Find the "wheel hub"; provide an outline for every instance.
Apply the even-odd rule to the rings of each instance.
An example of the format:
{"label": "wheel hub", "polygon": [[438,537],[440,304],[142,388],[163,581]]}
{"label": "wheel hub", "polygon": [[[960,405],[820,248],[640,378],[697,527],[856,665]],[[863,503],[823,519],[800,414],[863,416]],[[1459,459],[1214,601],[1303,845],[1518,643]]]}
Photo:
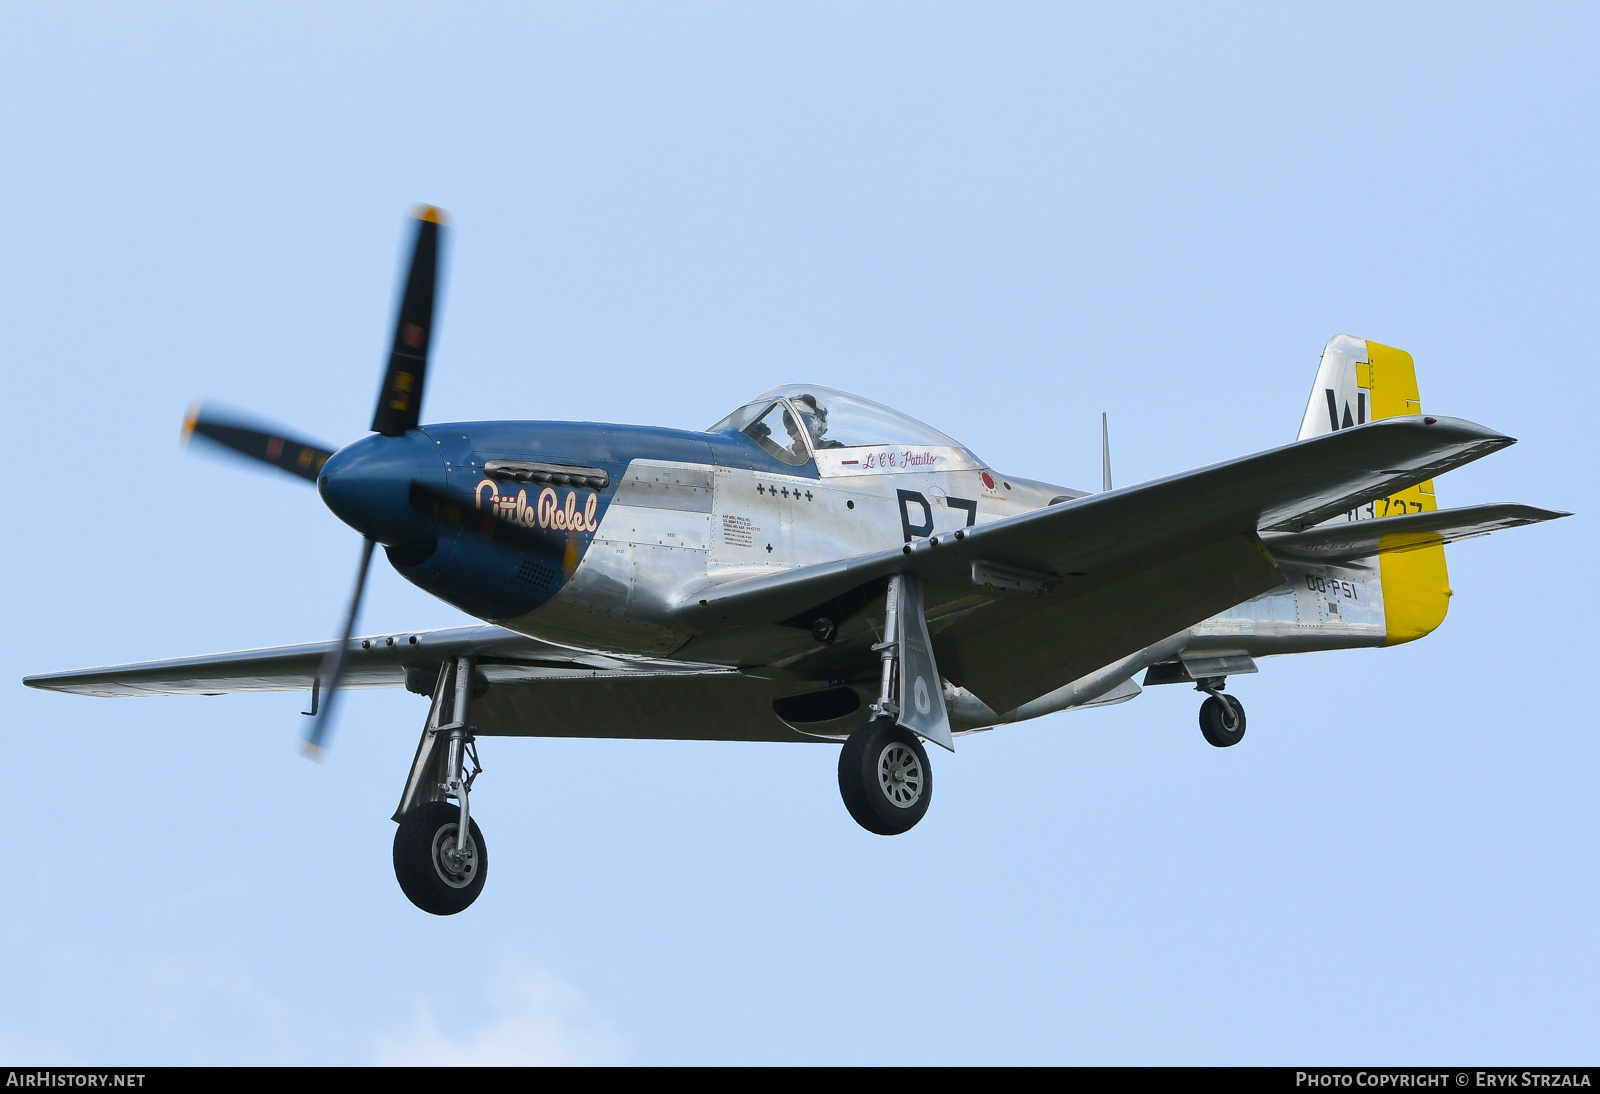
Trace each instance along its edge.
{"label": "wheel hub", "polygon": [[910,808],[920,799],[924,783],[924,775],[919,757],[913,749],[901,742],[893,742],[881,752],[878,765],[879,786],[886,798],[898,808]]}
{"label": "wheel hub", "polygon": [[432,856],[435,867],[441,879],[453,888],[464,888],[472,883],[474,871],[475,847],[469,835],[466,848],[457,848],[458,825],[450,824],[441,827],[436,833],[433,841]]}

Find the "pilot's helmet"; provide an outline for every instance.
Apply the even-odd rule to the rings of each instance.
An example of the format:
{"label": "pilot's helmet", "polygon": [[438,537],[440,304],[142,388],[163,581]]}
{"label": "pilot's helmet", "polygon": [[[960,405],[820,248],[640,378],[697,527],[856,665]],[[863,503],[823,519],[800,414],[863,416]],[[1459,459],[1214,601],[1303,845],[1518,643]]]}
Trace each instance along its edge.
{"label": "pilot's helmet", "polygon": [[795,397],[794,402],[800,412],[810,420],[813,436],[819,438],[827,432],[827,409],[818,402],[815,396],[808,393]]}

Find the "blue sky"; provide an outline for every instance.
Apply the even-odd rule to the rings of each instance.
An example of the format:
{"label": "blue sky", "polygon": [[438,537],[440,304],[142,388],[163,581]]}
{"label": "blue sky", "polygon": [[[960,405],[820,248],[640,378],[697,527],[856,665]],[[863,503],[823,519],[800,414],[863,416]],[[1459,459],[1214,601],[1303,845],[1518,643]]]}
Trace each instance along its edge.
{"label": "blue sky", "polygon": [[[1590,687],[1595,484],[1596,15],[1590,6],[540,5],[85,6],[5,7],[0,89],[0,353],[9,394],[5,658],[7,882],[0,892],[0,1058],[32,1063],[525,1061],[1033,1063],[1582,1062],[1600,1047],[1595,701]],[[1578,511],[1573,519],[1451,548],[1452,611],[1439,633],[1406,648],[1280,659],[1239,685],[1251,731],[1239,749],[1205,746],[1190,691],[1163,687],[1112,710],[1058,716],[970,739],[936,762],[939,793],[923,825],[891,841],[859,831],[838,801],[832,747],[486,739],[475,807],[493,855],[486,895],[465,915],[441,921],[413,910],[391,877],[389,821],[426,709],[410,694],[351,695],[325,764],[297,756],[304,695],[104,701],[27,691],[24,673],[322,638],[335,633],[360,543],[298,482],[178,448],[183,407],[212,396],[338,446],[364,434],[380,376],[411,205],[447,208],[455,223],[425,419],[592,419],[704,427],[755,392],[791,379],[831,384],[903,407],[1013,473],[1092,487],[1099,479],[1099,412],[1109,411],[1118,482],[1149,478],[1291,440],[1325,339],[1343,331],[1413,352],[1425,409],[1485,422],[1522,443],[1439,482],[1441,504],[1517,501]],[[448,626],[461,620],[378,561],[362,628]]]}

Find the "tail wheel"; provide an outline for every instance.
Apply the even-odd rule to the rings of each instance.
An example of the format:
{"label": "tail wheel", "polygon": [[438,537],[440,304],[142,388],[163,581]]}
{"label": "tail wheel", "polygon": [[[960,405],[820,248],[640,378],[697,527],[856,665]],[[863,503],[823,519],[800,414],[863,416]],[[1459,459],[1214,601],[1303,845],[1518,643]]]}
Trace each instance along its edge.
{"label": "tail wheel", "polygon": [[460,810],[454,803],[439,801],[421,803],[402,817],[394,839],[393,860],[396,877],[403,892],[421,910],[437,915],[453,915],[470,906],[482,891],[487,871],[486,843],[475,819],[470,821],[466,847],[459,846]]}
{"label": "tail wheel", "polygon": [[921,820],[931,800],[932,776],[926,752],[914,733],[887,720],[877,719],[859,728],[845,743],[840,754],[838,773],[841,795],[851,816],[865,829],[879,835],[895,835],[909,830]]}
{"label": "tail wheel", "polygon": [[1229,747],[1238,743],[1245,735],[1246,721],[1244,708],[1238,699],[1230,695],[1217,695],[1213,694],[1202,703],[1199,714],[1199,722],[1202,733],[1208,743],[1216,747]]}

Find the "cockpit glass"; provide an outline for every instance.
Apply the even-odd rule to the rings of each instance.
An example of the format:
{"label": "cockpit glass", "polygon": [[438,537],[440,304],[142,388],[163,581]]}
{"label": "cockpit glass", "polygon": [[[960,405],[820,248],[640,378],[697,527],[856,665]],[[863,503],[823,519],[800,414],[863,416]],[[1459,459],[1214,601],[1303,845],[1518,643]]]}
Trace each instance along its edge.
{"label": "cockpit glass", "polygon": [[740,415],[761,413],[776,399],[786,399],[797,410],[819,451],[832,448],[915,445],[962,448],[958,442],[928,425],[884,405],[840,390],[818,385],[789,385],[766,392],[757,400],[713,427],[713,431],[741,427]]}
{"label": "cockpit glass", "polygon": [[798,423],[795,416],[783,401],[772,402],[768,411],[741,431],[756,441],[765,450],[783,462],[793,466],[803,465],[811,459],[802,426]]}
{"label": "cockpit glass", "polygon": [[[789,453],[778,457],[794,463],[795,439],[791,429],[795,415],[810,437],[812,448],[819,452],[831,449],[888,446],[918,446],[966,449],[952,438],[918,420],[872,400],[822,385],[790,385],[769,390],[709,428],[708,432],[740,430],[755,437],[758,427],[765,427],[763,446],[776,454],[779,448]],[[779,399],[785,401],[794,414],[780,413]]]}
{"label": "cockpit glass", "polygon": [[733,430],[742,430],[771,405],[771,400],[762,399],[744,405],[708,428],[706,432],[715,433]]}

